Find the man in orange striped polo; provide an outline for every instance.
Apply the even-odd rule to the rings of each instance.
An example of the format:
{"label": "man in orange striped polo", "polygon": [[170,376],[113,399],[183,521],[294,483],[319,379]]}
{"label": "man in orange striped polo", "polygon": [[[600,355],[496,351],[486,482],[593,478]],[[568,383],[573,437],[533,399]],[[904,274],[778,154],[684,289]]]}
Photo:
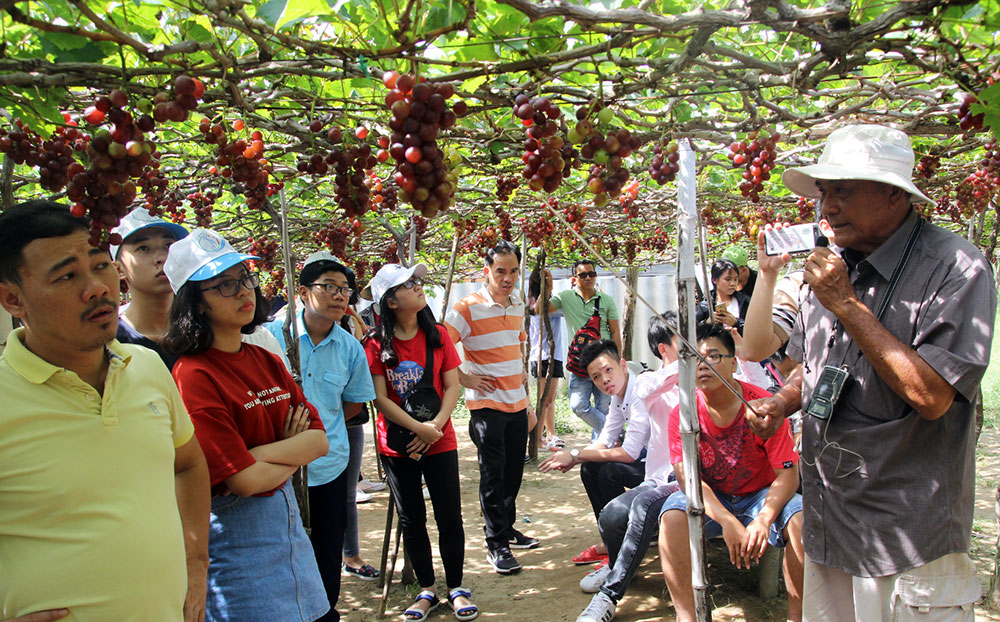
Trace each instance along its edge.
{"label": "man in orange striped polo", "polygon": [[471,415],[469,434],[477,448],[480,473],[480,502],[485,524],[487,560],[499,574],[518,572],[522,568],[511,552],[511,548],[536,548],[540,542],[514,529],[516,514],[515,502],[521,484],[528,431],[526,381],[521,350],[526,340],[524,329],[524,303],[513,291],[520,275],[520,250],[509,241],[502,241],[486,253],[484,272],[486,281],[480,290],[461,299],[447,314],[445,325],[455,343],[462,342],[466,369],[459,369],[459,381],[466,389],[466,403]]}

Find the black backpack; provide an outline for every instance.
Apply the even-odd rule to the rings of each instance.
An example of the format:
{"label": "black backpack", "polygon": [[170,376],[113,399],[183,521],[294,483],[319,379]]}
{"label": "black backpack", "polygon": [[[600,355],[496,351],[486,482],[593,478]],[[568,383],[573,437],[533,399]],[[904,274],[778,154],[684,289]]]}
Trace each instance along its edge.
{"label": "black backpack", "polygon": [[580,366],[580,356],[584,347],[591,343],[601,339],[601,319],[599,309],[600,296],[596,296],[593,314],[587,321],[576,333],[570,343],[567,354],[566,369],[579,376],[589,377],[587,370]]}

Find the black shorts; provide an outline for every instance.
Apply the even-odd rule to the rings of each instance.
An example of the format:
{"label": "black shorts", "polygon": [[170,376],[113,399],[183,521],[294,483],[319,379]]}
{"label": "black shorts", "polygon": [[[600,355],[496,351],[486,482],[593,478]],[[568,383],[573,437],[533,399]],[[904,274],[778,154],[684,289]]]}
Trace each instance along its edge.
{"label": "black shorts", "polygon": [[[536,378],[543,377],[547,377],[549,361],[544,359],[541,363],[541,372],[540,377],[538,371],[538,362],[533,360],[530,364],[530,370],[532,377]],[[562,361],[556,360],[553,366],[552,373],[552,378],[563,378],[564,376]]]}

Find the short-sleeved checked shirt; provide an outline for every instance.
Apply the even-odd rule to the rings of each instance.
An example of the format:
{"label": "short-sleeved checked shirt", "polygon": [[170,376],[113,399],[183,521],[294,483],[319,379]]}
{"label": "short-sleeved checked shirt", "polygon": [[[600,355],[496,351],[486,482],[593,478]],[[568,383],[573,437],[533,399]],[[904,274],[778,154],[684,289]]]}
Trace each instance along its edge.
{"label": "short-sleeved checked shirt", "polygon": [[[956,390],[955,401],[945,415],[933,421],[922,418],[882,381],[851,338],[811,293],[804,300],[786,351],[791,358],[804,362],[803,404],[807,404],[825,364],[848,364],[852,379],[840,397],[827,428],[825,420],[804,416],[801,470],[803,485],[805,550],[812,560],[856,576],[876,577],[893,575],[925,564],[947,553],[968,551],[973,513],[974,487],[974,406],[981,379],[989,360],[997,295],[992,270],[981,253],[960,237],[926,222],[881,322],[899,341],[910,346]],[[877,309],[919,216],[913,211],[896,232],[869,256],[862,258],[848,250],[843,253],[856,294],[870,309]],[[826,443],[830,442],[861,455],[863,460]]]}

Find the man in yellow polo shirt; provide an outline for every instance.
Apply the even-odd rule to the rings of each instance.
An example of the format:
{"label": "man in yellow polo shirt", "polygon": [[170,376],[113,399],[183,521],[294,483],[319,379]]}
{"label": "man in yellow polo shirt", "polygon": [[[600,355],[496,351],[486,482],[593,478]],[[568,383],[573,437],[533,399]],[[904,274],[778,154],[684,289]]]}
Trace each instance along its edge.
{"label": "man in yellow polo shirt", "polygon": [[118,276],[108,252],[89,245],[87,221],[72,217],[65,205],[36,201],[20,204],[0,215],[0,305],[25,325],[9,334],[0,364],[0,392],[5,402],[0,411],[0,619],[94,622],[201,622],[204,618],[208,528],[209,482],[206,463],[172,378],[155,352],[114,341],[117,326]]}

